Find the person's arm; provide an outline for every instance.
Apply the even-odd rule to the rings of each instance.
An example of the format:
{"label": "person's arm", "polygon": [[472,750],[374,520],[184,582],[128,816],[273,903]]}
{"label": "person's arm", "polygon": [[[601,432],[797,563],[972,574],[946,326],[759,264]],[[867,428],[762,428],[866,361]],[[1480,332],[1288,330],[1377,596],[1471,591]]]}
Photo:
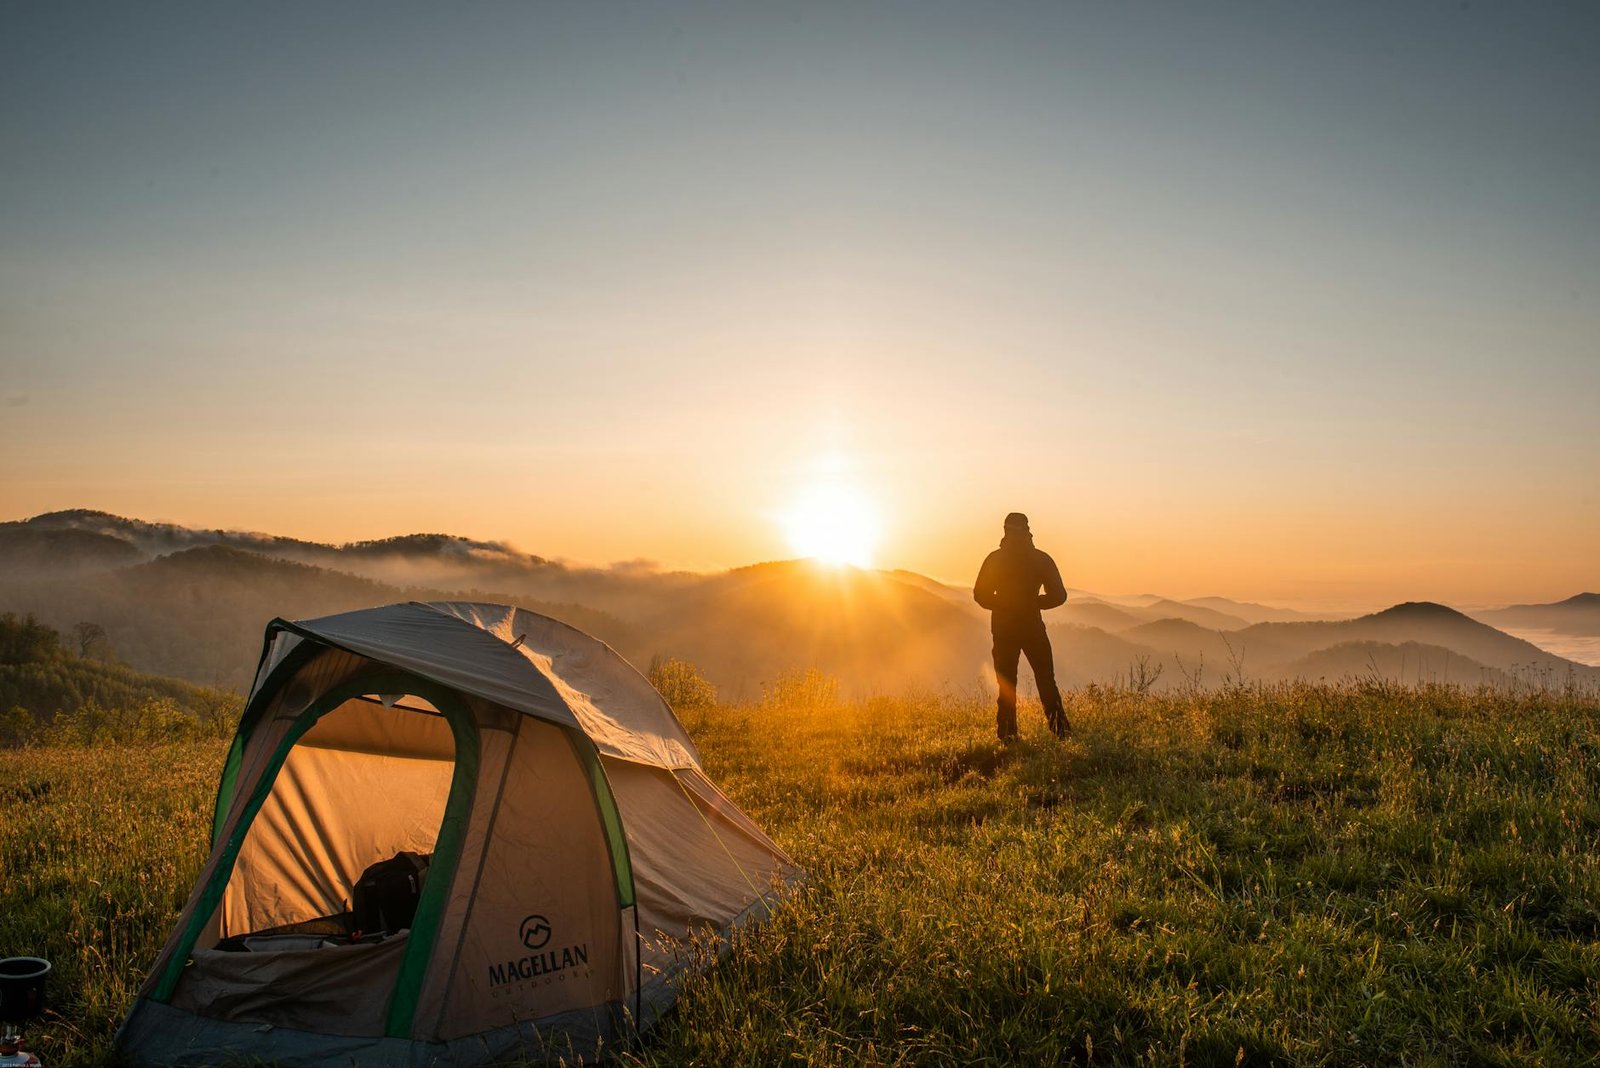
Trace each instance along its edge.
{"label": "person's arm", "polygon": [[992,611],[997,607],[997,600],[995,586],[992,574],[993,553],[985,559],[973,589],[974,600],[982,607]]}
{"label": "person's arm", "polygon": [[1041,552],[1043,567],[1042,583],[1045,591],[1039,595],[1038,602],[1040,610],[1050,609],[1064,604],[1068,598],[1067,592],[1056,564],[1050,556]]}

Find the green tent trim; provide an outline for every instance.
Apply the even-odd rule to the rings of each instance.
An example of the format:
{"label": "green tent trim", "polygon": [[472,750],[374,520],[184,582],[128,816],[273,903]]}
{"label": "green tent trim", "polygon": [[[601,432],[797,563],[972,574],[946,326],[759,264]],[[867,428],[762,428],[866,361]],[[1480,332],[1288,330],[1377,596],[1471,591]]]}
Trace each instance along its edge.
{"label": "green tent trim", "polygon": [[[324,643],[304,641],[289,653],[273,669],[242,714],[240,723],[234,734],[219,782],[213,817],[212,844],[214,848],[223,831],[229,807],[235,793],[245,747],[251,734],[282,687],[312,657],[328,648]],[[268,626],[260,664],[264,664],[278,629],[293,629],[283,619],[276,619]]]}

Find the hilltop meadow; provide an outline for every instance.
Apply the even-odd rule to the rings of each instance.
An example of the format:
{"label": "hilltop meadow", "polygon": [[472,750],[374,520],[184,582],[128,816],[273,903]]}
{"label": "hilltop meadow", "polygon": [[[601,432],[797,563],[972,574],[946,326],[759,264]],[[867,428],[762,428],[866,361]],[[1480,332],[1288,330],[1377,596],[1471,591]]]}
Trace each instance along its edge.
{"label": "hilltop meadow", "polygon": [[[685,981],[677,1007],[645,1041],[616,1053],[631,1065],[1186,1064],[1190,1065],[1591,1064],[1600,1033],[1600,696],[1581,689],[1406,687],[1379,680],[1158,693],[1087,686],[1067,694],[1075,732],[1065,743],[1045,735],[1037,706],[1023,707],[1024,740],[1008,750],[992,741],[992,710],[985,697],[919,693],[849,701],[820,673],[787,675],[752,702],[721,704],[690,670],[656,674],[701,748],[710,773],[810,874],[771,921],[744,934],[710,969]],[[36,1048],[53,1068],[104,1063],[114,1029],[178,912],[204,856],[222,739],[164,740],[170,724],[102,719],[0,754],[0,947],[52,959],[54,1012],[30,1031]]]}

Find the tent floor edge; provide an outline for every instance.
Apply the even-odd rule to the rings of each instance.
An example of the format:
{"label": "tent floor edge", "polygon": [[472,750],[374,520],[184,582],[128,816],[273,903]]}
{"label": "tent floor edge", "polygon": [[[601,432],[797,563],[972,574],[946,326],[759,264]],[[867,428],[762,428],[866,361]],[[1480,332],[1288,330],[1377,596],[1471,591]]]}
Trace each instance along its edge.
{"label": "tent floor edge", "polygon": [[248,1022],[213,1019],[141,997],[118,1030],[114,1045],[123,1063],[134,1068],[195,1068],[232,1063],[270,1063],[282,1068],[315,1068],[332,1063],[358,1063],[365,1068],[480,1068],[503,1063],[573,1063],[578,1057],[589,1064],[637,1042],[638,1033],[620,1002],[582,1009],[446,1041],[427,1041],[379,1036],[339,1036]]}

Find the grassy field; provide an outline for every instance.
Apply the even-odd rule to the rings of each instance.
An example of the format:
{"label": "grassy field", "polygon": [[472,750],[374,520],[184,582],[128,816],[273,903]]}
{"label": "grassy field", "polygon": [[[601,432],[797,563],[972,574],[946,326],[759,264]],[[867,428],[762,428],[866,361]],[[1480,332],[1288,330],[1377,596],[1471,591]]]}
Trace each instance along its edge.
{"label": "grassy field", "polygon": [[[684,715],[713,775],[811,874],[776,919],[748,934],[715,969],[686,983],[678,1008],[627,1060],[641,1065],[908,1064],[1594,1064],[1600,1042],[1600,698],[1566,693],[1498,693],[1351,685],[1156,697],[1096,690],[1068,695],[1076,734],[1063,744],[1044,734],[1037,708],[1024,709],[1024,741],[1000,750],[986,701],[928,696],[838,704],[824,687],[793,687],[769,704],[711,708]],[[0,755],[0,951],[40,953],[54,960],[57,1015],[34,1027],[35,1044],[52,1068],[96,1063],[200,867],[221,743],[12,751]]]}

